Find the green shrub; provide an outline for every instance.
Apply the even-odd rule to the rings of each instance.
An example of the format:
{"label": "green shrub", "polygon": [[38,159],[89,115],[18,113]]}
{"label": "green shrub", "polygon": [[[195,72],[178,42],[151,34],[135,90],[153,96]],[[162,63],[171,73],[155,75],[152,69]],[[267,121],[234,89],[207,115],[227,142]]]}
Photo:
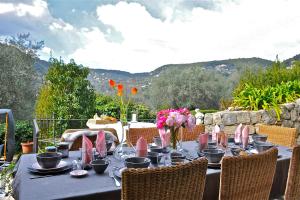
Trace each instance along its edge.
{"label": "green shrub", "polygon": [[[31,122],[29,121],[16,121],[15,134],[15,139],[16,143],[15,148],[16,146],[16,151],[19,152],[21,151],[21,144],[22,142],[33,141],[33,126]],[[1,123],[3,124],[0,124],[0,143],[2,144],[4,143],[5,131],[5,123]]]}
{"label": "green shrub", "polygon": [[275,86],[284,82],[292,81],[296,80],[300,80],[300,63],[299,61],[295,62],[294,63],[291,69],[286,67],[283,63],[277,61],[273,63],[273,65],[265,70],[261,69],[255,70],[248,68],[241,76],[241,78],[237,86],[234,91],[234,96],[236,96],[247,87],[250,85],[251,86],[256,88],[261,89],[267,86]]}
{"label": "green shrub", "polygon": [[253,86],[249,84],[245,84],[244,89],[234,96],[233,104],[236,106],[240,106],[252,110],[265,109],[267,110],[274,109],[277,115],[278,119],[280,119],[280,113],[281,111],[279,105],[283,103],[291,102],[300,97],[300,80],[295,80],[293,81],[283,82],[274,86],[269,86],[260,89]]}

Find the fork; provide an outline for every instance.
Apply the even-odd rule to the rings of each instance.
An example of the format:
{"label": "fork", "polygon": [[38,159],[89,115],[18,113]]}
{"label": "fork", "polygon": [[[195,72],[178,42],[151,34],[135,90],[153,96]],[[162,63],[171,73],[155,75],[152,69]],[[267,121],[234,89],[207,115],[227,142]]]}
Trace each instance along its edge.
{"label": "fork", "polygon": [[113,178],[115,182],[116,187],[120,187],[120,183],[115,177],[113,173],[113,172],[112,168],[110,171],[109,169],[109,177]]}

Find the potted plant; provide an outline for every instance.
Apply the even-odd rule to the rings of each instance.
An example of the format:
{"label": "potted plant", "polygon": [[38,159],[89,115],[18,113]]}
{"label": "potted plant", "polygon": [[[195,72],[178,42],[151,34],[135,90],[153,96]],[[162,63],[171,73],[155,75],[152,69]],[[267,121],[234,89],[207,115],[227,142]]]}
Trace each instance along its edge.
{"label": "potted plant", "polygon": [[30,122],[26,121],[18,121],[16,125],[16,135],[15,133],[16,142],[19,143],[19,141],[22,148],[22,153],[26,154],[28,153],[32,153],[33,151],[33,132],[32,125]]}
{"label": "potted plant", "polygon": [[22,153],[25,154],[32,153],[33,151],[33,142],[31,141],[25,141],[27,142],[23,142],[21,143],[22,149]]}

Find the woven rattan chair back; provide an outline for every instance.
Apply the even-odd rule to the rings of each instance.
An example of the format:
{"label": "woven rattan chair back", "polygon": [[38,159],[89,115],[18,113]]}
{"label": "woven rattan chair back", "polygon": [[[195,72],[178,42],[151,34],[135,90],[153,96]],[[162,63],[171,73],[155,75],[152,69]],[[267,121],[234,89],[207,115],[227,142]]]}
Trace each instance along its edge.
{"label": "woven rattan chair back", "polygon": [[143,137],[147,142],[148,143],[152,143],[153,141],[153,137],[158,136],[159,136],[159,133],[157,128],[155,127],[150,127],[146,128],[130,128],[128,133],[128,130],[126,136],[127,141],[129,141],[132,145],[136,145],[137,140],[141,137]]}
{"label": "woven rattan chair back", "polygon": [[290,163],[289,172],[288,177],[286,190],[285,195],[285,200],[299,200],[300,198],[300,146],[297,146],[293,148],[293,152],[292,157]]}
{"label": "woven rattan chair back", "polygon": [[196,200],[194,199],[201,200],[204,192],[206,174],[207,166],[207,160],[203,158],[188,163],[175,166],[154,168],[146,169],[131,169],[125,170],[122,174],[122,190],[121,192],[122,200]]}
{"label": "woven rattan chair back", "polygon": [[260,124],[258,127],[258,132],[259,134],[263,134],[268,136],[268,141],[275,144],[289,147],[293,147],[295,145],[296,141],[296,129],[294,128],[290,128],[278,126],[273,126]]}
{"label": "woven rattan chair back", "polygon": [[229,157],[224,157],[222,161],[221,170],[220,190],[219,195],[220,200],[265,200],[269,199],[271,189],[274,175],[276,167],[276,163],[278,151],[275,147],[260,154],[247,156]]}
{"label": "woven rattan chair back", "polygon": [[190,131],[188,128],[183,128],[183,141],[192,141],[197,140],[200,134],[205,132],[205,126],[202,124],[198,125],[196,125],[194,129]]}
{"label": "woven rattan chair back", "polygon": [[[76,138],[72,144],[70,148],[70,151],[80,150],[78,149],[82,147],[82,136],[80,136]],[[114,134],[118,139],[118,136],[116,130],[112,128],[105,128],[101,130],[112,132],[110,133]],[[94,136],[86,136],[92,141],[93,145],[97,137],[97,135],[92,135]],[[81,130],[81,131],[84,129],[72,129],[70,130],[67,130],[63,133],[71,133],[76,131],[80,131]],[[91,131],[97,131],[101,129],[99,129],[88,129]],[[120,142],[117,142],[119,141],[115,142],[117,144]],[[74,131],[70,131],[72,130],[73,130]]]}

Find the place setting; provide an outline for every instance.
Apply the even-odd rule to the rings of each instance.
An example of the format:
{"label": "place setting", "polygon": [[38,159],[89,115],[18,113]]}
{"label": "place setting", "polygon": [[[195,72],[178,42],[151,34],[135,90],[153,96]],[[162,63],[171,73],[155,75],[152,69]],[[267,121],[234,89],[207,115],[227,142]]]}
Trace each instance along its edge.
{"label": "place setting", "polygon": [[62,174],[70,170],[73,167],[67,162],[62,160],[62,154],[60,153],[52,152],[49,152],[45,153],[37,154],[36,157],[37,162],[35,162],[30,166],[28,167],[28,171],[33,174],[36,175],[41,175],[37,177],[34,176],[29,179],[32,179],[46,177]]}

